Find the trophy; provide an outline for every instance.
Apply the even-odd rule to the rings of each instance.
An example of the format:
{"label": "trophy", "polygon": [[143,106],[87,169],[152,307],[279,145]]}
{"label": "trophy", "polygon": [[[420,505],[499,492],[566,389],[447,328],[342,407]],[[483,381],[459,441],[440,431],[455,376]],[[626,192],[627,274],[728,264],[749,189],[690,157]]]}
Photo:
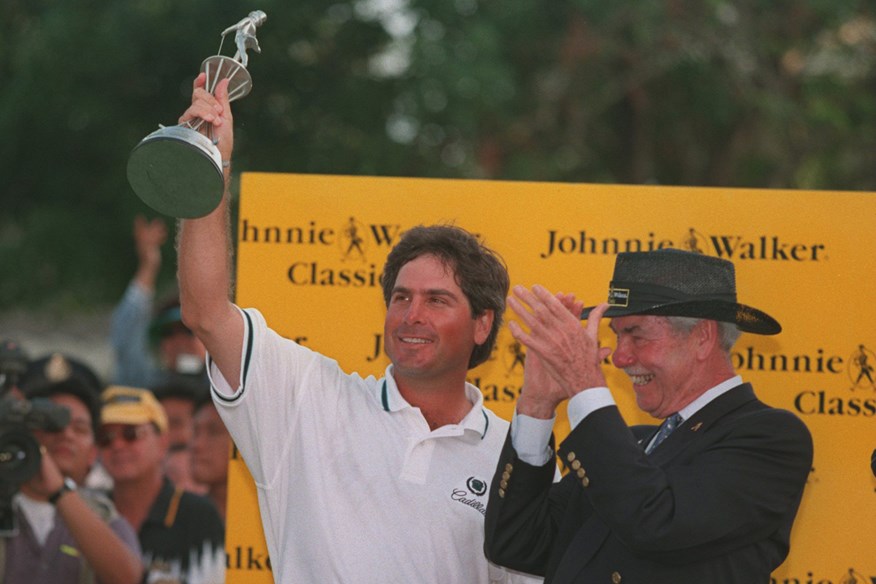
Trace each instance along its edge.
{"label": "trophy", "polygon": [[[162,125],[138,143],[130,154],[127,167],[128,181],[137,196],[150,207],[163,214],[178,218],[193,218],[205,216],[218,206],[224,193],[224,181],[223,162],[214,138],[212,125],[199,118],[179,125],[167,127]],[[261,53],[255,30],[267,19],[264,11],[256,10],[221,33],[220,54],[226,36],[234,31],[237,51],[233,58],[218,54],[204,59],[200,70],[206,73],[206,90],[212,93],[221,79],[229,79],[228,91],[230,101],[242,98],[250,92],[252,85],[251,77],[246,68],[248,61],[247,48]]]}

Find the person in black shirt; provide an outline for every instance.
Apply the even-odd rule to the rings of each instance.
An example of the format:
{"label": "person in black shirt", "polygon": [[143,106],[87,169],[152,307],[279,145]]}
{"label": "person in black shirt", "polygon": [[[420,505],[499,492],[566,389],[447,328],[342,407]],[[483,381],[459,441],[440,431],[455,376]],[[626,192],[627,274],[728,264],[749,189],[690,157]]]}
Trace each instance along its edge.
{"label": "person in black shirt", "polygon": [[137,531],[150,582],[189,584],[224,582],[225,555],[223,521],[210,499],[175,486],[165,475],[164,463],[168,447],[168,422],[162,406],[149,390],[111,385],[103,394],[102,424],[98,437],[103,463],[114,482],[113,499],[119,511]]}

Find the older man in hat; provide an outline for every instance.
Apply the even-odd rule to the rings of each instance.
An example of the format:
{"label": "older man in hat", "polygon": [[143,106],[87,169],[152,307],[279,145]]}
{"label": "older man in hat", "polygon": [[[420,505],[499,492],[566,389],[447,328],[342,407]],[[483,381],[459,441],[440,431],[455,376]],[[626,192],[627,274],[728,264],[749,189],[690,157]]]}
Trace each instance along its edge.
{"label": "older man in hat", "polygon": [[210,500],[173,484],[165,475],[164,464],[168,446],[168,421],[163,408],[152,392],[145,389],[111,385],[102,394],[101,426],[98,436],[101,457],[114,482],[112,497],[119,512],[136,530],[142,550],[147,573],[146,582],[170,584],[194,584],[200,582],[225,582],[224,526],[221,517]]}
{"label": "older man in hat", "polygon": [[[814,454],[809,430],[794,414],[763,404],[731,367],[730,349],[741,332],[772,335],[782,327],[764,312],[736,302],[735,272],[731,262],[689,252],[664,250],[619,254],[607,303],[585,309],[572,295],[553,295],[541,287],[516,287],[509,304],[524,326],[512,321],[511,332],[528,350],[523,389],[490,493],[486,522],[486,555],[493,561],[519,570],[546,575],[545,583],[766,583],[788,554],[791,530]],[[601,371],[601,362],[611,354],[614,365],[629,375],[639,408],[664,422],[656,426],[628,426],[623,420]],[[567,399],[571,431],[557,453],[570,472],[555,485],[552,428],[556,407]],[[600,346],[598,331],[601,318],[608,317],[617,342],[614,350]],[[588,320],[582,328],[577,315]]]}

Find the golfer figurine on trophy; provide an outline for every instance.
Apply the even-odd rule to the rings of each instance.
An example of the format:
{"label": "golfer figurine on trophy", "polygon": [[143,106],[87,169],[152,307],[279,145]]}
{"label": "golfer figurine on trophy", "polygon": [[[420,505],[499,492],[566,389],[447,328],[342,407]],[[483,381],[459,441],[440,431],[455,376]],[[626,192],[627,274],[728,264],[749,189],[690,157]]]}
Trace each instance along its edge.
{"label": "golfer figurine on trophy", "polygon": [[[223,161],[212,135],[212,125],[201,120],[194,120],[180,125],[167,127],[163,126],[143,139],[130,153],[127,168],[128,181],[134,191],[143,202],[160,213],[178,218],[193,218],[205,216],[219,205],[224,191]],[[237,51],[232,58],[218,54],[204,59],[200,70],[206,74],[206,89],[212,93],[220,80],[229,78],[228,93],[230,102],[246,96],[252,88],[252,79],[246,68],[248,62],[247,49],[261,53],[255,30],[267,19],[264,11],[256,10],[221,33],[220,52],[226,36],[234,32]]]}

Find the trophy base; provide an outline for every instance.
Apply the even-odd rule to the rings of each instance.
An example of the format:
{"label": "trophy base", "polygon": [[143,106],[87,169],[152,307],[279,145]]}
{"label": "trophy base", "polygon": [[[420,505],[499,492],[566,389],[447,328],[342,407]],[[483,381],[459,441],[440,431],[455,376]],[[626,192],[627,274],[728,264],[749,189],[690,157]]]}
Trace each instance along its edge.
{"label": "trophy base", "polygon": [[174,126],[161,128],[145,137],[132,151],[129,157],[127,168],[128,181],[137,196],[151,208],[163,214],[178,218],[195,218],[205,216],[218,207],[224,192],[225,184],[221,156],[218,150],[208,138],[196,131],[184,126]]}

